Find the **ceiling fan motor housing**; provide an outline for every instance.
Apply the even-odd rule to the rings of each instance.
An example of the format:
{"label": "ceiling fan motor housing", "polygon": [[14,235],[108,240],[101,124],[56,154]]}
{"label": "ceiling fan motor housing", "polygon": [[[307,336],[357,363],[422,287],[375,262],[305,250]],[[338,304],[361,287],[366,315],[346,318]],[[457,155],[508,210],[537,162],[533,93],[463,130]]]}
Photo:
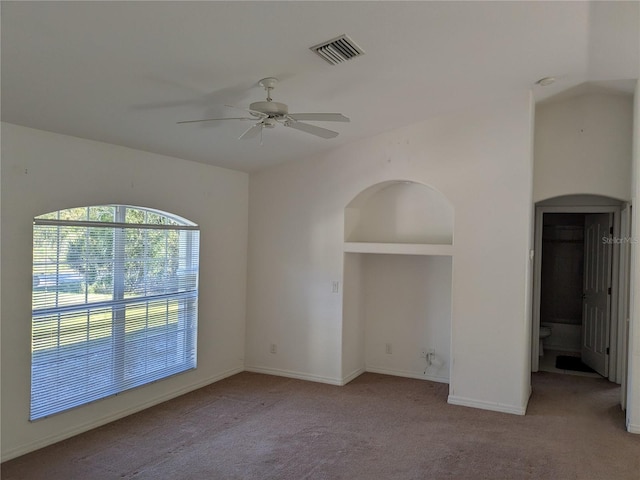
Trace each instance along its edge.
{"label": "ceiling fan motor housing", "polygon": [[288,106],[282,103],[270,101],[259,101],[257,102],[251,103],[249,109],[253,111],[259,112],[269,116],[282,116],[288,114]]}

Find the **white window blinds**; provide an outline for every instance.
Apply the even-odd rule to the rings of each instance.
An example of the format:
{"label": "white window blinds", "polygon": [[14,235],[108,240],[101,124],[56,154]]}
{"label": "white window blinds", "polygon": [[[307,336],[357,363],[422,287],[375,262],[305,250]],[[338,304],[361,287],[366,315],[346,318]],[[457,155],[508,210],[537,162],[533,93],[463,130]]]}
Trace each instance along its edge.
{"label": "white window blinds", "polygon": [[32,357],[30,419],[34,420],[196,367],[199,236],[198,227],[185,220],[162,212],[120,205],[85,207],[59,211],[34,218],[33,234]]}

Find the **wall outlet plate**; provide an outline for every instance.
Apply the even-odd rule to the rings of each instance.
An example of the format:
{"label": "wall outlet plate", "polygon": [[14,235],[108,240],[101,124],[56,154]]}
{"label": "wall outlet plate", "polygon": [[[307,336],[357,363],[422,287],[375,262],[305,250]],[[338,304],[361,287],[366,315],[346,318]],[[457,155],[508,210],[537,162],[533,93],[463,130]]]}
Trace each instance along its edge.
{"label": "wall outlet plate", "polygon": [[423,359],[429,358],[427,357],[430,356],[432,357],[435,356],[435,350],[434,348],[430,348],[423,347],[420,351],[419,357]]}

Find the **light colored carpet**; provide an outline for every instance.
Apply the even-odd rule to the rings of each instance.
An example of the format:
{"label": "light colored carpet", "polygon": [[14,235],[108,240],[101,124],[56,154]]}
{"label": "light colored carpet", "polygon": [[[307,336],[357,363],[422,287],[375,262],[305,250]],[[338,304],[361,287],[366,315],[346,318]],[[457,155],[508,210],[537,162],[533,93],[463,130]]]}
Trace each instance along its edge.
{"label": "light colored carpet", "polygon": [[341,387],[244,372],[155,407],[49,447],[2,464],[2,480],[141,479],[225,479],[295,480],[310,479],[469,479],[638,480],[640,476],[640,437],[624,431],[624,416],[619,407],[619,387],[603,379],[545,373],[533,374],[533,393],[526,416],[521,417],[446,404],[448,385],[368,373]]}

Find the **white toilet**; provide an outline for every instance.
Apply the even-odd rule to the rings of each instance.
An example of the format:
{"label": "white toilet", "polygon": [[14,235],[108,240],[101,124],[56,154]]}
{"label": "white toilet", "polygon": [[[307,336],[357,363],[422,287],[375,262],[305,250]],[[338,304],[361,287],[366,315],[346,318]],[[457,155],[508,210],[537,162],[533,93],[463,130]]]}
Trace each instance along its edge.
{"label": "white toilet", "polygon": [[543,356],[544,355],[543,344],[543,340],[551,335],[552,331],[551,327],[545,326],[540,326],[539,333],[539,356]]}

